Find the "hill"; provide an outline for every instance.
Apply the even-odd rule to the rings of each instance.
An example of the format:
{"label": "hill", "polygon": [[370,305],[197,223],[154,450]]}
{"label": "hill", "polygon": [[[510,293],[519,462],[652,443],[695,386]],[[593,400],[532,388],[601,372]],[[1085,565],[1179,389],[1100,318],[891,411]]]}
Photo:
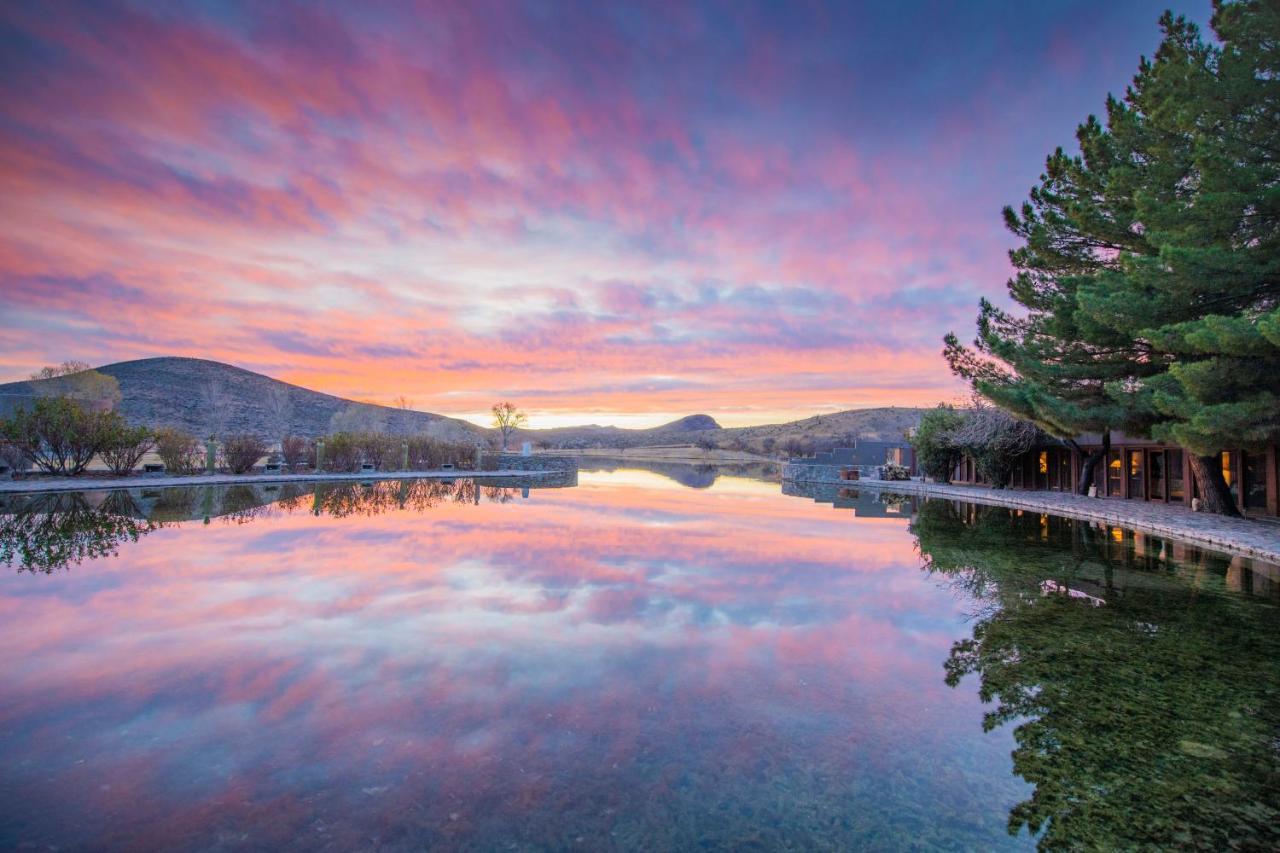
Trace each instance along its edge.
{"label": "hill", "polygon": [[881,407],[877,408],[847,410],[783,423],[722,430],[726,439],[758,442],[768,438],[780,443],[792,438],[811,441],[842,440],[858,437],[868,440],[889,441],[902,440],[908,430],[918,426],[921,416],[928,409],[907,407]]}
{"label": "hill", "polygon": [[[218,387],[226,434],[255,433],[269,439],[276,438],[274,400],[282,398],[286,401],[288,433],[313,437],[328,433],[335,414],[362,428],[381,428],[399,435],[426,432],[446,440],[487,440],[489,432],[468,422],[435,414],[361,403],[294,385],[223,363],[195,358],[161,357],[114,363],[96,369],[118,380],[122,396],[118,409],[129,422],[154,426],[177,426],[198,435],[207,434],[216,415],[210,412],[208,389]],[[41,385],[58,380],[31,380],[0,385],[0,409],[7,411],[38,393]]]}
{"label": "hill", "polygon": [[693,415],[658,427],[640,430],[595,425],[541,430],[521,430],[516,439],[537,442],[553,448],[568,449],[627,449],[668,445],[702,445],[767,454],[784,451],[784,445],[792,441],[801,442],[806,450],[851,443],[855,439],[890,441],[902,440],[908,430],[917,426],[925,409],[902,407],[884,407],[869,409],[848,410],[784,423],[724,429],[708,415]]}
{"label": "hill", "polygon": [[[220,417],[225,425],[222,434],[254,433],[270,440],[281,435],[274,409],[277,400],[285,401],[288,433],[313,437],[333,432],[336,417],[349,429],[379,429],[398,434],[428,433],[448,441],[491,442],[496,431],[443,415],[358,402],[308,389],[220,362],[183,357],[161,357],[114,363],[96,369],[118,380],[122,396],[118,410],[132,423],[154,426],[177,426],[203,436]],[[790,439],[805,443],[809,447],[847,443],[856,437],[874,440],[897,440],[918,423],[924,408],[888,407],[837,412],[784,423],[724,429],[710,415],[693,414],[654,428],[634,429],[597,425],[518,430],[514,442],[529,441],[548,447],[570,449],[705,445],[761,453],[780,453]],[[31,380],[0,384],[0,415],[40,392],[41,387],[60,380]],[[207,391],[212,387],[220,388],[220,415],[212,413]]]}

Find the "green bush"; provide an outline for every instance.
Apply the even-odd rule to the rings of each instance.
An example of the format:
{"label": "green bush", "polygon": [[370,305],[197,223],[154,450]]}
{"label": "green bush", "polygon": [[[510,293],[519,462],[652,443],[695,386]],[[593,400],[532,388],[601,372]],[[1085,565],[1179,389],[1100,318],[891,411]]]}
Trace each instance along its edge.
{"label": "green bush", "polygon": [[100,456],[114,474],[124,476],[132,473],[145,454],[154,446],[155,440],[152,431],[146,427],[129,427],[122,424],[108,436],[100,452]]}
{"label": "green bush", "polygon": [[947,483],[963,453],[957,443],[955,434],[964,423],[964,415],[948,405],[941,404],[923,415],[919,425],[910,440],[915,452],[918,465],[923,473],[938,482]]}
{"label": "green bush", "polygon": [[29,410],[23,405],[9,418],[0,422],[0,438],[16,446],[46,473],[73,475],[81,473],[118,430],[128,428],[122,418],[114,411],[93,411],[66,397],[45,397],[36,399]]}
{"label": "green bush", "polygon": [[894,463],[886,463],[881,470],[883,479],[891,481],[905,481],[910,480],[910,475],[908,469],[901,465]]}

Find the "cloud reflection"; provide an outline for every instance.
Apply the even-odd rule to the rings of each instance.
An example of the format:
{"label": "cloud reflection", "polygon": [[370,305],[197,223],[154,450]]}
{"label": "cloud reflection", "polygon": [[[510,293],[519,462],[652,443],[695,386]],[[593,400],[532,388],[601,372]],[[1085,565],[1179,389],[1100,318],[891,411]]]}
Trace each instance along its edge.
{"label": "cloud reflection", "polygon": [[[0,591],[0,638],[15,665],[4,672],[0,719],[5,819],[16,839],[66,844],[205,846],[245,834],[250,847],[491,846],[512,841],[543,846],[741,845],[751,839],[864,838],[894,829],[922,801],[968,816],[947,831],[1004,845],[1002,809],[1023,790],[1007,775],[1007,740],[971,738],[981,721],[977,697],[945,688],[938,670],[964,620],[961,603],[923,580],[905,521],[856,520],[778,495],[774,485],[723,477],[708,489],[648,488],[600,471],[583,475],[580,489],[533,491],[527,501],[442,502],[366,515],[314,515],[304,495],[240,525],[191,522],[162,527],[122,552],[57,576],[10,575]],[[855,813],[870,825],[833,825]]]}

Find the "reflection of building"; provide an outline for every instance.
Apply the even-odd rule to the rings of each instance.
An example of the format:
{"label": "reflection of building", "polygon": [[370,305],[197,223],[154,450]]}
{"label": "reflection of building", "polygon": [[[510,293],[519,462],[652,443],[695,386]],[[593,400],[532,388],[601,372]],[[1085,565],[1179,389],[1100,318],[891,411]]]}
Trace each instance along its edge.
{"label": "reflection of building", "polygon": [[916,472],[916,463],[914,449],[904,441],[873,441],[857,439],[851,447],[840,447],[827,451],[816,453],[812,456],[792,458],[787,466],[814,466],[818,469],[832,468],[833,472],[831,477],[813,476],[800,479],[839,479],[838,470],[856,468],[868,475],[876,469],[889,463],[904,466],[913,476]]}
{"label": "reflection of building", "polygon": [[[1189,453],[1179,447],[1149,440],[1137,439],[1113,431],[1110,450],[1094,480],[1100,496],[1189,505],[1198,494],[1190,466]],[[1280,516],[1280,489],[1277,482],[1277,447],[1273,445],[1261,451],[1225,450],[1217,456],[1224,477],[1241,511],[1253,515]],[[1012,488],[1063,491],[1076,491],[1084,459],[1079,450],[1060,442],[1036,446],[1021,458],[1008,484]],[[957,467],[951,481],[963,484],[988,484],[967,457]],[[1085,434],[1076,441],[1084,455],[1101,450],[1102,440],[1098,434]]]}
{"label": "reflection of building", "polygon": [[862,490],[841,486],[837,484],[784,480],[782,490],[783,495],[808,498],[817,503],[827,503],[838,509],[850,509],[858,518],[908,518],[915,514],[919,499],[915,496],[899,495],[886,491]]}

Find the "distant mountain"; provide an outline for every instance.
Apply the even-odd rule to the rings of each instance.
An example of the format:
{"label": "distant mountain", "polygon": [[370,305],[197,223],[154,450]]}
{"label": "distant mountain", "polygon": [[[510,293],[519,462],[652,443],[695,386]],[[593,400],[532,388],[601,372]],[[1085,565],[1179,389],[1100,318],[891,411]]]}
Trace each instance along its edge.
{"label": "distant mountain", "polygon": [[[178,426],[201,436],[209,433],[211,420],[205,392],[213,384],[223,389],[226,434],[252,432],[270,440],[276,438],[270,402],[278,393],[288,399],[289,433],[313,437],[331,433],[335,414],[346,420],[350,429],[381,429],[398,434],[428,433],[449,441],[490,442],[496,431],[442,415],[362,403],[304,388],[223,363],[195,358],[161,357],[114,363],[96,369],[118,380],[122,396],[119,411],[132,423],[154,426]],[[723,429],[709,414],[693,414],[657,427],[640,430],[596,425],[517,431],[514,447],[524,440],[556,448],[628,448],[695,444],[756,451],[780,450],[789,438],[815,443],[846,443],[855,437],[873,440],[897,440],[918,423],[925,409],[890,407],[842,411],[785,423]],[[35,396],[42,385],[59,380],[33,380],[0,384],[0,415]]]}
{"label": "distant mountain", "polygon": [[675,433],[684,432],[694,432],[706,430],[717,430],[722,428],[711,416],[703,414],[696,414],[687,416],[656,429]]}
{"label": "distant mountain", "polygon": [[[96,369],[117,379],[123,397],[118,409],[129,422],[154,426],[177,426],[199,435],[208,434],[211,421],[205,393],[212,383],[221,387],[225,402],[225,434],[254,433],[272,440],[270,402],[277,390],[287,397],[289,410],[288,433],[313,437],[328,434],[333,417],[340,413],[354,424],[378,427],[400,435],[426,432],[446,440],[488,440],[489,431],[468,422],[439,415],[357,402],[297,386],[224,363],[194,358],[161,357],[114,363]],[[38,393],[41,384],[57,380],[31,380],[0,385],[0,410],[7,411]]]}
{"label": "distant mountain", "polygon": [[566,448],[615,447],[619,448],[649,446],[664,444],[687,444],[699,433],[720,432],[722,427],[711,417],[703,413],[684,417],[657,427],[642,429],[631,429],[612,426],[590,425],[543,429],[525,429],[518,432],[517,441],[533,441],[553,447]]}
{"label": "distant mountain", "polygon": [[629,429],[595,425],[520,431],[516,440],[538,442],[554,448],[574,449],[607,448],[623,449],[669,445],[707,444],[724,449],[744,450],[760,453],[781,452],[783,444],[791,439],[801,440],[809,450],[816,445],[850,444],[854,439],[889,441],[902,440],[908,430],[917,426],[925,409],[904,407],[884,407],[841,411],[784,423],[724,429],[707,414],[692,415],[651,429]]}

